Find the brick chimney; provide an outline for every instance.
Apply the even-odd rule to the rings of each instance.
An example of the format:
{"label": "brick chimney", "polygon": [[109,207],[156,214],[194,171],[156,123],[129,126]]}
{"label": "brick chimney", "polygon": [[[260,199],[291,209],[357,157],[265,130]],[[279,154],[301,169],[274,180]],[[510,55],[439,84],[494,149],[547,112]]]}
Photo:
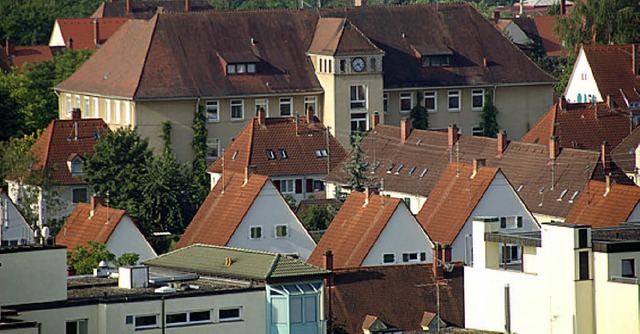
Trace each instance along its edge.
{"label": "brick chimney", "polygon": [[74,120],[80,120],[81,118],[81,109],[79,108],[73,108],[71,114],[71,119]]}
{"label": "brick chimney", "polygon": [[73,50],[73,40],[70,36],[70,38],[68,38],[67,47],[68,49]]}
{"label": "brick chimney", "polygon": [[446,245],[441,245],[440,251],[441,257],[440,256],[441,261],[445,262],[446,263],[451,263],[452,261],[452,250],[450,245],[444,244]]}
{"label": "brick chimney", "polygon": [[506,149],[508,144],[506,132],[504,130],[500,130],[500,131],[497,136],[497,153],[498,157],[501,157]]}
{"label": "brick chimney", "polygon": [[432,267],[434,279],[438,279],[443,277],[443,268],[442,263],[440,259],[440,253],[441,245],[437,243],[435,243],[433,248],[432,250],[433,260]]}
{"label": "brick chimney", "polygon": [[257,114],[258,124],[261,126],[266,126],[266,113],[264,109],[263,108],[259,108],[257,112]]}
{"label": "brick chimney", "polygon": [[132,0],[126,0],[126,13],[129,14],[133,13],[132,2]]}
{"label": "brick chimney", "polygon": [[561,0],[560,3],[560,15],[564,16],[565,14],[566,16],[566,2],[565,0]]}
{"label": "brick chimney", "polygon": [[493,10],[492,18],[495,19],[500,19],[501,15],[500,11],[496,10],[494,12]]}
{"label": "brick chimney", "polygon": [[478,172],[480,168],[486,166],[486,159],[481,158],[477,158],[473,160],[473,170],[471,178],[474,178],[475,176]]}
{"label": "brick chimney", "polygon": [[331,250],[327,250],[324,254],[324,268],[328,270],[333,270],[333,254]]}
{"label": "brick chimney", "polygon": [[558,141],[557,143],[558,139],[557,136],[551,136],[549,142],[549,157],[551,160],[555,160],[556,159],[559,152]]}
{"label": "brick chimney", "polygon": [[98,48],[100,45],[99,24],[99,21],[96,17],[93,22],[93,31],[94,43]]}
{"label": "brick chimney", "polygon": [[90,203],[91,207],[90,213],[88,218],[91,219],[93,216],[98,205],[100,205],[104,206],[105,204],[104,199],[102,196],[95,194],[91,197]]}
{"label": "brick chimney", "polygon": [[244,175],[244,179],[243,186],[246,185],[249,180],[250,177],[255,173],[256,167],[257,166],[251,165],[247,165],[249,166],[245,166]]}
{"label": "brick chimney", "polygon": [[10,38],[7,38],[5,42],[5,51],[8,57],[10,57],[14,55],[15,53],[15,46],[13,42],[12,42]]}
{"label": "brick chimney", "polygon": [[314,123],[314,111],[312,106],[309,106],[306,111],[306,120],[308,124]]}
{"label": "brick chimney", "polygon": [[610,149],[611,149],[609,144],[606,140],[602,142],[601,147],[601,161],[603,169],[605,175],[608,175],[610,171],[610,153],[611,155]]}
{"label": "brick chimney", "polygon": [[453,147],[456,143],[458,141],[459,137],[458,129],[456,124],[450,124],[448,128],[448,146],[449,148]]}
{"label": "brick chimney", "polygon": [[373,113],[372,125],[372,129],[374,129],[379,125],[380,121],[380,116],[378,112],[377,111]]}
{"label": "brick chimney", "polygon": [[188,13],[191,11],[191,4],[190,0],[185,0],[185,12]]}
{"label": "brick chimney", "polygon": [[409,136],[411,132],[411,124],[409,119],[404,117],[401,121],[400,126],[400,144],[404,144],[406,140]]}

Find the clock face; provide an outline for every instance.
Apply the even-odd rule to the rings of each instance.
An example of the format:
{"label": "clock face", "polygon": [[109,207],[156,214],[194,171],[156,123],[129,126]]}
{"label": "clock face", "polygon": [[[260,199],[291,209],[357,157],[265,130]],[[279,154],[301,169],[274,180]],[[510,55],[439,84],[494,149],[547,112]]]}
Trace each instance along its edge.
{"label": "clock face", "polygon": [[363,58],[362,58],[359,57],[352,60],[352,69],[356,72],[360,72],[364,70],[365,66],[365,62]]}

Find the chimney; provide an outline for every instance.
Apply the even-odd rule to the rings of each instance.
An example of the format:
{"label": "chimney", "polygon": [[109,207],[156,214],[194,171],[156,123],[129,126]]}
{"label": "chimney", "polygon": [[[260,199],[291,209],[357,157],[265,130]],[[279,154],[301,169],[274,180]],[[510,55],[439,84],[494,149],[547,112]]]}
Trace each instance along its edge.
{"label": "chimney", "polygon": [[609,174],[610,170],[610,147],[609,143],[606,140],[602,142],[601,147],[601,159],[603,170],[603,171],[607,176]]}
{"label": "chimney", "polygon": [[610,95],[606,95],[606,102],[607,106],[611,109],[613,109],[612,100],[612,95],[608,94]]}
{"label": "chimney", "polygon": [[401,121],[400,128],[400,144],[404,144],[406,140],[409,136],[411,132],[411,124],[409,119],[404,117]]}
{"label": "chimney", "polygon": [[566,2],[565,0],[561,0],[560,3],[560,15],[562,16],[566,15]]}
{"label": "chimney", "polygon": [[132,0],[126,0],[126,13],[129,14],[133,13],[132,2]]}
{"label": "chimney", "polygon": [[496,10],[495,10],[492,15],[492,18],[495,19],[500,19],[501,13],[500,15],[500,11]]}
{"label": "chimney", "polygon": [[380,116],[378,112],[377,111],[373,113],[372,128],[373,129],[375,129],[380,122]]}
{"label": "chimney", "polygon": [[89,214],[89,219],[93,216],[98,205],[100,205],[104,206],[104,199],[102,196],[95,194],[91,197],[91,203],[90,201],[91,206],[90,215]]}
{"label": "chimney", "polygon": [[327,270],[333,270],[333,254],[331,250],[327,250],[324,254],[324,268]]}
{"label": "chimney", "polygon": [[607,196],[610,191],[611,187],[611,178],[609,174],[605,175],[605,181],[606,187],[605,191],[604,196]]}
{"label": "chimney", "polygon": [[474,178],[475,176],[478,172],[480,168],[486,166],[486,159],[478,158],[477,158],[473,160],[473,172],[471,178]]}
{"label": "chimney", "polygon": [[191,5],[190,0],[185,0],[185,12],[188,13],[191,11]]}
{"label": "chimney", "polygon": [[249,179],[255,172],[256,166],[252,165],[247,165],[249,166],[245,166],[244,177],[244,181],[243,186],[246,185],[249,180]]}
{"label": "chimney", "polygon": [[70,38],[68,38],[67,47],[68,49],[73,50],[73,40],[70,36]]}
{"label": "chimney", "polygon": [[7,38],[5,44],[5,51],[8,57],[10,57],[14,55],[15,51],[15,46],[13,42],[12,42],[10,38]]}
{"label": "chimney", "polygon": [[459,137],[458,129],[456,124],[450,124],[448,128],[448,146],[449,148],[453,147],[456,143],[458,141]]}
{"label": "chimney", "polygon": [[551,160],[555,160],[559,152],[558,142],[557,144],[558,139],[557,136],[551,136],[549,142],[549,157]]}
{"label": "chimney", "polygon": [[312,106],[309,106],[306,111],[306,120],[308,124],[310,124],[314,122],[314,111]]}
{"label": "chimney", "polygon": [[354,6],[357,7],[363,7],[368,5],[368,1],[366,0],[355,0],[354,2]]}
{"label": "chimney", "polygon": [[92,22],[94,23],[93,28],[94,26],[93,33],[94,39],[94,43],[98,48],[100,45],[99,26],[99,22],[97,18]]}
{"label": "chimney", "polygon": [[498,133],[497,138],[497,153],[498,157],[501,157],[506,149],[508,144],[506,131],[502,130]]}
{"label": "chimney", "polygon": [[444,245],[442,245],[440,249],[441,253],[440,252],[441,256],[440,258],[442,262],[448,263],[452,262],[452,259],[451,246],[446,244]]}
{"label": "chimney", "polygon": [[257,113],[258,124],[261,126],[266,126],[266,113],[264,109],[264,108],[260,107]]}
{"label": "chimney", "polygon": [[443,277],[443,268],[442,263],[440,259],[440,251],[441,245],[437,243],[435,243],[433,249],[432,248],[433,260],[432,267],[434,279],[438,279]]}
{"label": "chimney", "polygon": [[71,114],[71,119],[73,120],[77,120],[81,119],[81,109],[79,108],[73,108]]}

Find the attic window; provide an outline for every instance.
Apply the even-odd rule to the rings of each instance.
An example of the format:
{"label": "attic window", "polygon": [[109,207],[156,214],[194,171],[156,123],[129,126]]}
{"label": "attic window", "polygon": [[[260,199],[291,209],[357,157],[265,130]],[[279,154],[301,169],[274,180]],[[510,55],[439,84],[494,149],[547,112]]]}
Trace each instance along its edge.
{"label": "attic window", "polygon": [[450,55],[429,55],[427,56],[422,56],[422,67],[438,67],[449,66],[450,64]]}
{"label": "attic window", "polygon": [[278,149],[279,153],[281,159],[283,160],[288,158],[288,156],[285,149]]}
{"label": "attic window", "polygon": [[580,191],[575,191],[569,200],[569,203],[573,203],[579,192]]}
{"label": "attic window", "polygon": [[543,186],[539,189],[539,193],[542,194],[545,190],[545,186]]}
{"label": "attic window", "polygon": [[388,168],[387,172],[388,174],[392,173],[393,168],[397,165],[396,164],[394,161],[394,164],[393,162],[389,168]]}
{"label": "attic window", "polygon": [[269,160],[275,160],[276,158],[276,156],[273,150],[271,149],[267,149],[266,152],[267,156]]}
{"label": "attic window", "polygon": [[562,201],[563,198],[566,194],[568,190],[566,189],[564,189],[561,193],[557,199],[557,201]]}
{"label": "attic window", "polygon": [[236,150],[233,155],[232,158],[232,160],[235,160],[238,154],[238,151]]}
{"label": "attic window", "polygon": [[412,175],[416,169],[416,166],[415,166],[411,168],[409,172],[409,175]]}
{"label": "attic window", "polygon": [[226,71],[227,75],[232,74],[252,74],[256,73],[257,66],[256,63],[229,63],[231,64],[227,64],[227,66]]}
{"label": "attic window", "polygon": [[519,192],[523,189],[524,185],[522,184],[520,184],[517,189],[516,191]]}
{"label": "attic window", "polygon": [[317,158],[323,158],[328,156],[327,150],[325,149],[318,149],[314,151]]}
{"label": "attic window", "polygon": [[402,170],[404,166],[402,163],[397,169],[394,174],[398,175],[401,170]]}
{"label": "attic window", "polygon": [[421,179],[423,178],[428,171],[430,169],[427,167],[425,168],[424,168],[419,177]]}

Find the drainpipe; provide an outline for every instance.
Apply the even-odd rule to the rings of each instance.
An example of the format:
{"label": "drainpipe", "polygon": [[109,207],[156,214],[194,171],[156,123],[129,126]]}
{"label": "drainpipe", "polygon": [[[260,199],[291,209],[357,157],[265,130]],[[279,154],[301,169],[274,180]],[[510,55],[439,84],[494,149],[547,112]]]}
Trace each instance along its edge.
{"label": "drainpipe", "polygon": [[510,289],[509,284],[506,284],[504,289],[505,307],[505,331],[507,334],[511,334],[511,324],[510,303]]}

